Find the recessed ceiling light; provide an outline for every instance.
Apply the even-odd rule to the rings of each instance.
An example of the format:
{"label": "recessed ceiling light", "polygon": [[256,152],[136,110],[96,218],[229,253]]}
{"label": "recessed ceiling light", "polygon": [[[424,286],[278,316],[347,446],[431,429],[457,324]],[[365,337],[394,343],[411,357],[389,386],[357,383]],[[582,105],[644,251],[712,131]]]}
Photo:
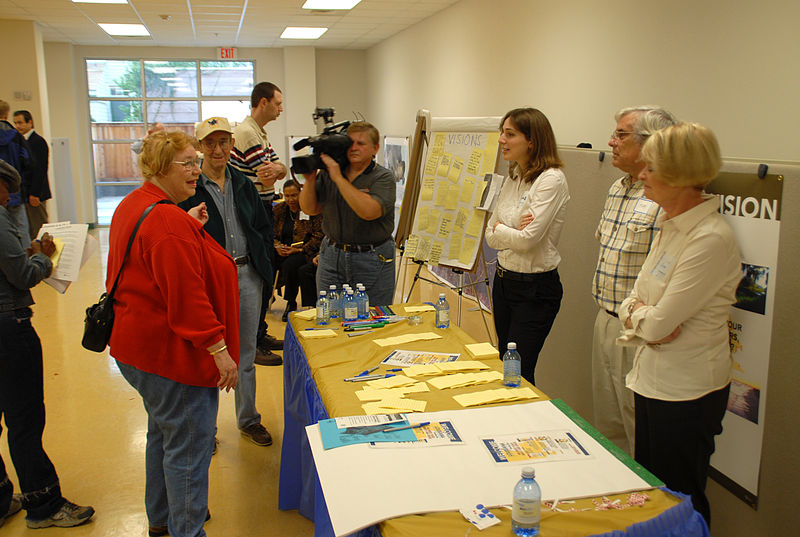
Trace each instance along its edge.
{"label": "recessed ceiling light", "polygon": [[305,4],[301,7],[304,9],[327,10],[350,10],[362,0],[306,0]]}
{"label": "recessed ceiling light", "polygon": [[312,27],[286,27],[280,37],[283,39],[317,39],[326,32],[328,28]]}
{"label": "recessed ceiling light", "polygon": [[140,24],[129,24],[107,23],[98,23],[99,26],[110,35],[115,36],[150,36],[150,34],[144,26]]}
{"label": "recessed ceiling light", "polygon": [[126,4],[129,2],[126,0],[72,0],[73,3],[83,3],[104,4]]}

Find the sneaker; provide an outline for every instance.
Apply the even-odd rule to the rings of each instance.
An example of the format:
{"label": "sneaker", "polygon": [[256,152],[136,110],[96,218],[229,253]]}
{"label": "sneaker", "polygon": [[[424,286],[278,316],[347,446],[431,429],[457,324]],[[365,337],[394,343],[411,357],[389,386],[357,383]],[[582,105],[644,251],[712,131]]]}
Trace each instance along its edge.
{"label": "sneaker", "polygon": [[22,507],[21,502],[21,496],[18,494],[13,494],[9,507],[6,513],[0,517],[0,526],[2,526],[6,519],[20,511]]}
{"label": "sneaker", "polygon": [[262,343],[265,343],[266,347],[270,350],[283,350],[284,340],[277,339],[277,338],[267,333]]}
{"label": "sneaker", "polygon": [[257,348],[254,362],[256,365],[271,366],[278,366],[282,365],[283,361],[281,356],[272,352],[268,349]]}
{"label": "sneaker", "polygon": [[27,527],[32,529],[45,528],[54,526],[61,527],[71,527],[80,525],[88,521],[93,515],[95,511],[91,506],[80,506],[70,502],[66,501],[62,507],[55,513],[46,519],[40,520],[33,520],[26,518]]}
{"label": "sneaker", "polygon": [[272,444],[272,437],[262,424],[258,423],[240,430],[241,434],[246,437],[255,444],[261,446],[268,446]]}

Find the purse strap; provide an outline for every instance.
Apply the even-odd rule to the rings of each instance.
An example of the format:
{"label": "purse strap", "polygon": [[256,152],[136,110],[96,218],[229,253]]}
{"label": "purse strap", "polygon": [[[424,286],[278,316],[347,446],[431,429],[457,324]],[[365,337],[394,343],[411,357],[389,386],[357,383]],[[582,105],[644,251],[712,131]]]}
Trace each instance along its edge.
{"label": "purse strap", "polygon": [[148,206],[143,212],[136,224],[130,236],[124,256],[119,270],[111,290],[106,297],[110,300],[113,299],[121,274],[130,251],[136,234],[141,224],[146,217],[157,204],[171,204],[172,202],[166,199],[162,199]]}

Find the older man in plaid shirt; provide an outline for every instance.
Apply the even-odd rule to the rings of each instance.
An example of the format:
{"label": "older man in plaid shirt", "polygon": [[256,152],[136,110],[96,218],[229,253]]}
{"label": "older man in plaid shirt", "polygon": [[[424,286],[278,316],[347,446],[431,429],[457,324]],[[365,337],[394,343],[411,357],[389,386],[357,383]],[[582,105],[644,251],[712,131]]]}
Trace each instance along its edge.
{"label": "older man in plaid shirt", "polygon": [[655,222],[660,207],[645,197],[638,176],[645,164],[639,159],[642,146],[652,133],[675,123],[674,115],[663,109],[652,105],[620,109],[615,116],[617,125],[609,141],[613,157],[613,165],[627,174],[611,185],[595,236],[600,241],[600,250],[592,287],[593,296],[599,307],[594,327],[592,357],[594,424],[599,431],[630,455],[634,454],[634,393],[625,386],[625,376],[631,369],[636,348],[617,346],[615,342],[621,328],[617,311],[621,303],[629,294],[648,253],[657,229]]}

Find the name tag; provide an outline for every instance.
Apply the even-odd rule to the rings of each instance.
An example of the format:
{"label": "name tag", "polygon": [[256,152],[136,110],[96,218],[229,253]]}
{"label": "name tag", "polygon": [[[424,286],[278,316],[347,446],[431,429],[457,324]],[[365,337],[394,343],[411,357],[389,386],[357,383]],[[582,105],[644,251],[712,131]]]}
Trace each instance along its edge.
{"label": "name tag", "polygon": [[640,198],[637,202],[634,208],[633,212],[641,214],[649,214],[652,210],[654,202],[651,200],[644,198]]}
{"label": "name tag", "polygon": [[310,220],[310,219],[309,215],[308,215],[302,211],[300,211],[299,214],[299,220]]}
{"label": "name tag", "polygon": [[655,267],[651,270],[651,274],[657,279],[663,281],[671,269],[675,262],[675,257],[664,251],[657,260]]}

